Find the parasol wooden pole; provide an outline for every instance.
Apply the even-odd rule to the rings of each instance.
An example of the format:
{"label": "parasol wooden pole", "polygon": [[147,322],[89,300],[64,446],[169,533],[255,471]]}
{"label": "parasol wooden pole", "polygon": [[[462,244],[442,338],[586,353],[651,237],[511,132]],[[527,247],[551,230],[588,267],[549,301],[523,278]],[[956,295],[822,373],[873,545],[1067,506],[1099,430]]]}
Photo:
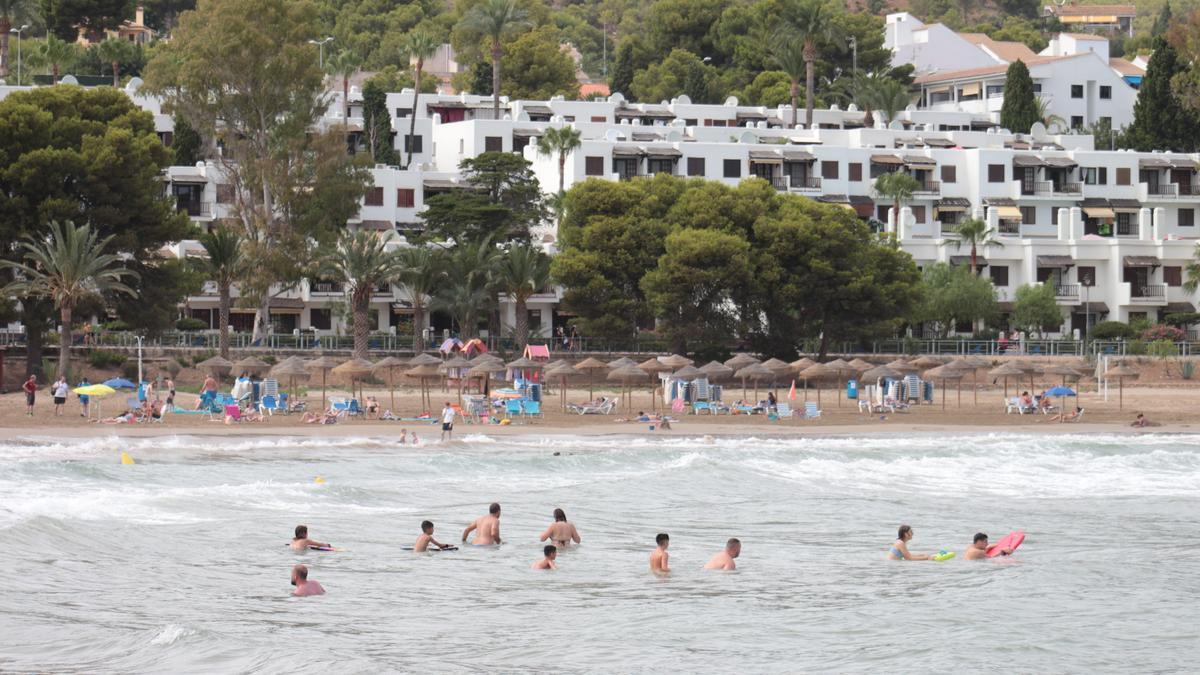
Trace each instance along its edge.
{"label": "parasol wooden pole", "polygon": [[390,398],[391,402],[390,406],[393,411],[396,407],[395,402],[395,388],[394,369],[389,369],[389,380]]}
{"label": "parasol wooden pole", "polygon": [[326,382],[327,370],[322,367],[322,411],[326,410]]}
{"label": "parasol wooden pole", "polygon": [[962,378],[959,378],[956,382],[956,388],[957,404],[960,409],[962,406],[961,388]]}
{"label": "parasol wooden pole", "polygon": [[1123,376],[1118,376],[1119,392],[1119,410],[1123,410]]}
{"label": "parasol wooden pole", "polygon": [[946,380],[943,378],[941,382],[942,384],[942,408],[944,412],[946,408],[946,395],[945,386]]}
{"label": "parasol wooden pole", "polygon": [[973,381],[974,401],[973,405],[977,407],[978,403],[978,369],[973,371]]}
{"label": "parasol wooden pole", "polygon": [[838,374],[838,388],[837,392],[838,400],[838,407],[841,408],[842,406],[842,397],[843,391],[841,371],[839,369]]}

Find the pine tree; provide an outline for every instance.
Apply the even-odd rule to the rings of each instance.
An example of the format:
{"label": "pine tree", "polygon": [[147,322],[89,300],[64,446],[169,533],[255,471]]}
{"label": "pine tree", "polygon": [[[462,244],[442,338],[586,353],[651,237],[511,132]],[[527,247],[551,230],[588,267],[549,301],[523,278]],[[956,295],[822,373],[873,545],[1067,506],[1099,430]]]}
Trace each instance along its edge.
{"label": "pine tree", "polygon": [[610,92],[619,92],[627,96],[631,90],[634,75],[633,52],[633,44],[627,40],[621,44],[616,53],[615,62],[610,83]]}
{"label": "pine tree", "polygon": [[1151,36],[1157,38],[1163,36],[1171,26],[1172,18],[1172,11],[1169,0],[1165,4],[1156,18],[1151,30]]}
{"label": "pine tree", "polygon": [[388,110],[384,87],[374,78],[365,83],[362,91],[363,99],[363,117],[366,140],[374,162],[391,165],[398,163],[393,147],[391,115]]}
{"label": "pine tree", "polygon": [[684,83],[684,92],[690,99],[694,103],[708,103],[709,101],[707,81],[703,67],[699,63],[690,68]]}
{"label": "pine tree", "polygon": [[1181,63],[1173,46],[1161,37],[1155,40],[1153,54],[1147,68],[1134,109],[1134,121],[1127,131],[1124,144],[1139,151],[1164,150],[1191,152],[1198,147],[1197,116],[1183,105],[1173,91],[1171,82],[1173,77],[1186,69],[1186,64]]}
{"label": "pine tree", "polygon": [[1038,108],[1033,89],[1033,82],[1027,67],[1021,60],[1015,60],[1007,70],[1004,92],[1004,99],[1001,111],[1001,126],[1015,133],[1028,133],[1032,125],[1039,120]]}

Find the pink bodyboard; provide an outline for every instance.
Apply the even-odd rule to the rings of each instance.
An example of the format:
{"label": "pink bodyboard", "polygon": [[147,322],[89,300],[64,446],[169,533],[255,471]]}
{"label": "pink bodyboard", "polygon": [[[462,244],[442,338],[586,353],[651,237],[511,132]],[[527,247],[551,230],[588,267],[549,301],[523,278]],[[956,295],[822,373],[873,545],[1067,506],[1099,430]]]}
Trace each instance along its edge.
{"label": "pink bodyboard", "polygon": [[1025,537],[1024,531],[1018,531],[1011,532],[996,542],[989,545],[986,551],[987,557],[996,557],[1001,555],[1001,550],[1009,548],[1015,551],[1021,544]]}

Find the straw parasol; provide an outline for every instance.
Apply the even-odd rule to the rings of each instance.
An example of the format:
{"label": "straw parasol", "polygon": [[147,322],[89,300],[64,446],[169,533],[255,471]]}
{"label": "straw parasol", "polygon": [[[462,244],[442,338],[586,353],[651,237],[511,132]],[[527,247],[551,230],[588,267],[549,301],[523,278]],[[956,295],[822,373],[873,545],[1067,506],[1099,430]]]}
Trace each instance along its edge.
{"label": "straw parasol", "polygon": [[839,358],[824,364],[825,368],[831,372],[836,373],[838,384],[838,407],[842,407],[842,393],[843,389],[842,384],[843,379],[846,375],[857,374],[858,369],[842,359]]}
{"label": "straw parasol", "polygon": [[360,386],[359,398],[361,398],[362,390],[361,392],[362,379],[371,374],[375,364],[364,358],[352,358],[331,370],[332,374],[349,377],[351,381],[351,392],[353,397],[354,391],[354,385],[357,380]]}
{"label": "straw parasol", "polygon": [[962,366],[966,370],[972,374],[972,386],[973,390],[974,404],[978,405],[978,370],[989,367],[990,362],[978,356],[971,355],[963,358],[958,361]]}
{"label": "straw parasol", "polygon": [[[656,410],[657,393],[659,381],[657,377],[658,373],[667,372],[673,370],[672,366],[666,364],[664,361],[657,358],[650,358],[636,366],[647,372],[652,381],[651,400],[651,404],[652,410]],[[682,357],[677,357],[685,362],[688,361]]]}
{"label": "straw parasol", "polygon": [[219,356],[215,356],[196,364],[196,368],[207,372],[211,374],[219,380],[222,374],[227,374],[233,368],[233,363]]}
{"label": "straw parasol", "polygon": [[910,374],[914,374],[922,370],[921,366],[917,366],[903,359],[896,359],[886,364],[890,367],[906,375]]}
{"label": "straw parasol", "polygon": [[[825,379],[829,379],[837,375],[837,372],[820,363],[815,363],[799,372],[798,376],[805,380],[807,392],[807,385],[810,380],[818,382]],[[817,392],[818,404],[818,409],[821,405],[821,390],[819,384],[815,388]]]}
{"label": "straw parasol", "polygon": [[736,371],[754,363],[759,363],[759,359],[745,353],[740,353],[725,361],[724,364]]}
{"label": "straw parasol", "polygon": [[547,378],[554,377],[559,378],[560,382],[560,401],[562,410],[565,411],[567,404],[567,394],[566,379],[583,374],[563,359],[559,361],[548,365],[544,373]]}
{"label": "straw parasol", "polygon": [[[803,357],[789,364],[792,368],[793,372],[798,374],[818,362],[808,357]],[[807,401],[808,381],[804,379],[804,391],[805,401]]]}
{"label": "straw parasol", "polygon": [[913,361],[911,364],[921,369],[932,369],[944,364],[946,362],[941,359],[929,355],[925,355]]}
{"label": "straw parasol", "polygon": [[611,371],[622,367],[631,366],[637,366],[636,362],[627,357],[620,357],[606,364]]}
{"label": "straw parasol", "polygon": [[[612,370],[607,374],[607,379],[611,381],[618,381],[622,383],[622,394],[625,395],[625,387],[637,381],[643,381],[648,377],[648,373],[634,364],[623,366]],[[632,411],[632,393],[630,392],[627,398],[628,405],[628,409]]]}
{"label": "straw parasol", "polygon": [[1140,372],[1136,369],[1124,363],[1122,363],[1116,367],[1111,369],[1106,372],[1106,377],[1115,377],[1118,379],[1119,393],[1119,410],[1123,410],[1123,380],[1126,378],[1136,378],[1140,376]]}
{"label": "straw parasol", "polygon": [[698,369],[699,371],[711,381],[722,380],[733,376],[734,370],[720,362],[713,360]]}
{"label": "straw parasol", "polygon": [[849,364],[857,368],[859,372],[864,372],[875,367],[875,365],[861,358],[856,358],[848,362]]}
{"label": "straw parasol", "polygon": [[670,370],[675,370],[687,366],[694,365],[694,361],[678,354],[673,354],[666,357],[660,357],[658,360]]}
{"label": "straw parasol", "polygon": [[418,380],[421,391],[421,405],[423,409],[427,410],[432,407],[427,384],[428,380],[439,377],[438,367],[434,364],[428,363],[426,364],[417,366],[405,371],[405,376],[414,379]]}
{"label": "straw parasol", "polygon": [[259,375],[270,368],[270,364],[254,356],[247,356],[234,363],[233,367],[240,371],[245,371],[255,375]]}
{"label": "straw parasol", "polygon": [[685,365],[672,373],[675,379],[686,380],[694,379],[706,375],[703,370],[692,365]]}
{"label": "straw parasol", "polygon": [[305,363],[305,367],[310,371],[321,371],[322,403],[321,409],[326,410],[326,379],[329,371],[341,364],[339,360],[329,356],[322,356]]}
{"label": "straw parasol", "polygon": [[442,363],[442,359],[439,358],[426,353],[421,353],[416,355],[408,361],[408,366],[413,367],[427,365],[438,365]]}
{"label": "straw parasol", "polygon": [[1006,401],[1008,397],[1008,378],[1013,377],[1021,377],[1025,372],[1018,366],[1010,362],[1001,365],[988,371],[988,375],[995,378],[1002,377],[1004,380],[1004,394]]}
{"label": "straw parasol", "polygon": [[589,401],[593,399],[593,391],[594,377],[596,372],[609,370],[607,364],[593,357],[588,358],[574,365],[575,369],[589,376]]}
{"label": "straw parasol", "polygon": [[373,367],[373,372],[384,372],[386,375],[385,379],[389,385],[391,409],[395,410],[395,373],[406,365],[405,361],[399,358],[392,356],[388,356],[375,363]]}
{"label": "straw parasol", "polygon": [[[945,410],[946,406],[946,389],[945,384],[948,379],[960,383],[965,374],[963,370],[952,367],[948,365],[941,365],[925,372],[924,377],[928,379],[938,379],[942,380],[942,409]],[[961,386],[958,386],[958,404],[961,408]]]}
{"label": "straw parasol", "polygon": [[544,369],[544,364],[524,357],[522,357],[505,364],[506,368],[512,373],[515,382],[517,372],[521,372],[521,379],[525,380],[529,380],[528,371],[540,371]]}
{"label": "straw parasol", "polygon": [[462,401],[462,382],[464,374],[472,365],[460,355],[457,354],[444,362],[438,367],[443,376],[443,390],[445,391],[448,385],[448,380],[451,376],[458,380],[457,400],[461,407]]}
{"label": "straw parasol", "polygon": [[743,395],[742,400],[745,401],[748,397],[746,380],[753,380],[755,384],[755,393],[754,402],[757,403],[758,397],[759,384],[763,380],[774,377],[774,373],[768,368],[757,362],[751,362],[735,371],[735,377],[741,380],[743,387]]}
{"label": "straw parasol", "polygon": [[302,379],[309,379],[310,373],[303,361],[297,357],[292,357],[281,362],[271,369],[270,374],[277,379],[285,379],[290,381],[293,401],[297,398],[296,385],[297,380]]}
{"label": "straw parasol", "polygon": [[506,369],[503,363],[485,360],[474,365],[466,372],[466,376],[472,378],[478,378],[482,380],[481,392],[486,396],[490,389],[490,379],[493,374],[505,372]]}
{"label": "straw parasol", "polygon": [[786,378],[790,375],[794,374],[795,370],[790,364],[777,358],[771,358],[761,364],[773,373],[774,377],[773,382],[777,394],[777,386],[780,377]]}
{"label": "straw parasol", "polygon": [[1066,386],[1067,378],[1078,379],[1082,376],[1077,370],[1069,366],[1057,364],[1053,364],[1042,369],[1042,375],[1056,375],[1061,376],[1061,380],[1062,386]]}

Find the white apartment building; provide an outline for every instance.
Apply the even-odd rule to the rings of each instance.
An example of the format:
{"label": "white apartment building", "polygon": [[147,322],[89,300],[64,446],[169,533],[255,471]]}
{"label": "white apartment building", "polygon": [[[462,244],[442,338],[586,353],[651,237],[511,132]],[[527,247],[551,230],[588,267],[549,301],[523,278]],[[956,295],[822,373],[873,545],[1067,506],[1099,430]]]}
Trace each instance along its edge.
{"label": "white apartment building", "polygon": [[1006,72],[1012,62],[1021,59],[1029,68],[1036,95],[1046,102],[1048,113],[1062,119],[1060,126],[1078,130],[1106,120],[1115,130],[1132,123],[1134,102],[1145,70],[1126,60],[1110,57],[1108,39],[1086,34],[1062,33],[1054,37],[1046,49],[1036,54],[1022,43],[997,41],[981,34],[957,33],[940,24],[926,25],[908,13],[888,14],[885,31],[885,45],[893,51],[893,66],[909,63],[914,65],[918,109],[936,111],[961,111],[987,115],[997,122],[1003,101]]}

